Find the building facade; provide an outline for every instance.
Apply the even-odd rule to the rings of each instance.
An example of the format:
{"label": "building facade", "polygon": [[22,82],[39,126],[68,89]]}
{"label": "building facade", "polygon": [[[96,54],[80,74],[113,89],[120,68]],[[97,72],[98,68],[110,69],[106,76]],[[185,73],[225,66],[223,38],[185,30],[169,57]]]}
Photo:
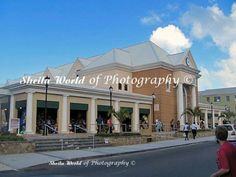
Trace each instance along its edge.
{"label": "building facade", "polygon": [[[50,120],[53,125],[57,127],[59,133],[69,133],[73,124],[82,123],[89,132],[96,133],[98,129],[96,119],[101,116],[106,124],[108,113],[112,106],[115,110],[125,109],[130,113],[130,118],[125,122],[120,122],[113,116],[114,131],[118,132],[122,131],[123,123],[125,127],[125,131],[138,132],[142,131],[144,120],[148,125],[149,129],[156,119],[162,120],[163,124],[169,126],[171,122],[178,122],[182,127],[185,121],[191,121],[182,115],[185,108],[190,107],[195,108],[198,104],[198,85],[199,71],[189,49],[183,53],[169,54],[165,51],[151,42],[144,42],[132,46],[120,49],[114,49],[104,54],[89,58],[79,58],[73,63],[54,68],[48,68],[44,71],[7,82],[0,90],[0,95],[1,113],[0,120],[2,125],[7,123],[9,131],[11,131],[11,123],[14,118],[19,118],[25,134],[32,134],[41,133],[42,127],[45,122],[45,84],[48,83],[47,104],[47,114],[46,121]],[[51,80],[44,80],[47,75]],[[113,91],[108,91],[111,86]]]}
{"label": "building facade", "polygon": [[[223,107],[223,112],[226,111],[230,111],[235,113],[236,115],[236,87],[230,87],[232,88],[228,88],[212,89],[199,92],[199,99],[201,103],[208,104],[212,104],[213,108],[216,107],[221,107],[221,110]],[[235,118],[231,118],[233,119],[231,121],[233,122]]]}

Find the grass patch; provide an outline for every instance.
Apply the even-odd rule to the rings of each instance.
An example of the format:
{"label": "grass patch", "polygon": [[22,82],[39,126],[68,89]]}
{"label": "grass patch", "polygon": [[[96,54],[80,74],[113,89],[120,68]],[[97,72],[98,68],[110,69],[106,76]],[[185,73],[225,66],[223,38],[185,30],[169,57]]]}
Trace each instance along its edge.
{"label": "grass patch", "polygon": [[19,136],[15,135],[17,134],[12,134],[8,133],[10,134],[6,133],[8,134],[0,134],[0,141],[17,141],[21,142],[26,141],[23,137]]}

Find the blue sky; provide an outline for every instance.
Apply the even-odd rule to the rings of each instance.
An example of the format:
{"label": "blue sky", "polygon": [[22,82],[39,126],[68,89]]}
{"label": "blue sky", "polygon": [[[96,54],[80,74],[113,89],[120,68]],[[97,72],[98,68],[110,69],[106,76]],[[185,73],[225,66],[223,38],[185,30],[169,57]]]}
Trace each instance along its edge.
{"label": "blue sky", "polygon": [[[29,74],[43,70],[47,67],[53,67],[72,62],[78,57],[87,57],[99,54],[107,51],[113,48],[121,48],[133,44],[149,40],[153,32],[158,29],[163,29],[170,36],[172,31],[168,31],[166,27],[171,25],[178,29],[185,38],[189,40],[189,45],[199,68],[203,70],[203,76],[200,87],[200,89],[236,86],[235,72],[236,68],[227,69],[234,66],[236,58],[232,53],[236,40],[233,36],[234,32],[227,33],[225,38],[220,38],[219,34],[224,35],[225,31],[220,29],[216,29],[215,26],[225,25],[217,22],[232,21],[233,25],[226,25],[226,27],[234,29],[236,20],[233,16],[233,1],[229,0],[189,1],[180,0],[176,1],[172,0],[107,0],[88,0],[84,1],[72,0],[42,0],[38,1],[28,0],[2,0],[0,3],[0,58],[1,64],[0,77],[0,83],[3,84],[8,79],[15,79],[25,74]],[[226,70],[230,70],[230,82],[224,82],[223,75]],[[216,21],[210,21],[212,15]],[[178,42],[177,46],[182,46]],[[235,6],[235,15],[236,13],[236,4]],[[219,74],[215,72],[219,70]]]}

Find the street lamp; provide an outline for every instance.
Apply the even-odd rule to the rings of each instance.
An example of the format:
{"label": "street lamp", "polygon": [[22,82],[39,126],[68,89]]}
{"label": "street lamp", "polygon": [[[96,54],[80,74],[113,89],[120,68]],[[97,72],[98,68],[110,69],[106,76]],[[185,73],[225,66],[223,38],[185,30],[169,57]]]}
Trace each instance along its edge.
{"label": "street lamp", "polygon": [[214,124],[213,126],[214,123],[213,118],[213,103],[211,101],[211,112],[212,124],[212,128],[214,128]]}
{"label": "street lamp", "polygon": [[110,110],[112,113],[112,95],[113,87],[111,86],[109,87],[110,95]]}
{"label": "street lamp", "polygon": [[44,124],[44,128],[43,135],[46,135],[47,137],[47,133],[45,125],[46,125],[47,119],[47,100],[48,88],[48,84],[50,80],[50,77],[48,76],[47,75],[44,79],[46,83],[46,87],[45,98],[45,109]]}
{"label": "street lamp", "polygon": [[154,113],[154,102],[156,97],[154,93],[152,95],[152,108],[153,120],[153,122],[155,118]]}

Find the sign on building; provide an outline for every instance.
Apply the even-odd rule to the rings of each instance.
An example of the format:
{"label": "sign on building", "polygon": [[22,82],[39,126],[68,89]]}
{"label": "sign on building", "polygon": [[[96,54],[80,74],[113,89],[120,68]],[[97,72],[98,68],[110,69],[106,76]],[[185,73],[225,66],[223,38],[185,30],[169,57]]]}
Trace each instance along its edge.
{"label": "sign on building", "polygon": [[154,104],[154,111],[159,111],[159,104]]}
{"label": "sign on building", "polygon": [[20,125],[20,119],[18,118],[13,118],[11,119],[10,120],[10,129],[18,129],[18,133],[19,135]]}

